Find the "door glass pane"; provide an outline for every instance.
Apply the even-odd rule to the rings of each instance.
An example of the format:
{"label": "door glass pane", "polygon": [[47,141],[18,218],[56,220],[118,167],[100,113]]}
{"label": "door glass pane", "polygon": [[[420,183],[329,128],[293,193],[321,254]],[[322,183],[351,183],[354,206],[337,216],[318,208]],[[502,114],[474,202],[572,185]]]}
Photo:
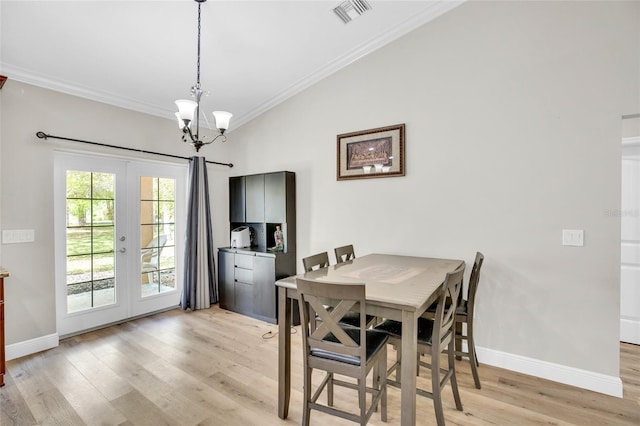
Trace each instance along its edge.
{"label": "door glass pane", "polygon": [[114,223],[115,187],[115,175],[107,173],[96,173],[81,171],[68,170],[66,174],[66,240],[67,254],[66,258],[67,312],[70,313],[115,303]]}
{"label": "door glass pane", "polygon": [[175,266],[175,179],[142,176],[140,180],[140,218],[141,276],[140,280],[142,297],[151,296],[176,289]]}

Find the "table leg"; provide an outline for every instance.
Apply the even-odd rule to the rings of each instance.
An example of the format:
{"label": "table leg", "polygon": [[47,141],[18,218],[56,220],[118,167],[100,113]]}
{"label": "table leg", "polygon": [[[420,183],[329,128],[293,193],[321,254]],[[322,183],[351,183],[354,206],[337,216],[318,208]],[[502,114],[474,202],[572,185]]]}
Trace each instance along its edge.
{"label": "table leg", "polygon": [[279,330],[278,343],[278,416],[282,419],[287,419],[290,400],[291,382],[291,336],[290,332],[292,320],[291,300],[287,298],[287,292],[285,287],[278,287],[278,326]]}
{"label": "table leg", "polygon": [[403,311],[402,316],[402,339],[401,362],[401,425],[406,426],[414,426],[416,422],[416,382],[417,366],[416,362],[417,344],[417,320],[415,316],[415,312],[407,311]]}

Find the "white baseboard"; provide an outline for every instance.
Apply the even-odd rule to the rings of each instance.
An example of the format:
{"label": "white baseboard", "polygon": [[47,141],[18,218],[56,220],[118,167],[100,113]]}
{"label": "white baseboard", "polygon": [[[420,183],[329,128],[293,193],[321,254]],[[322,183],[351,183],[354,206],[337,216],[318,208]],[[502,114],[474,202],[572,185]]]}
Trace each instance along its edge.
{"label": "white baseboard", "polygon": [[59,345],[59,337],[57,333],[48,335],[9,345],[6,345],[6,361],[11,360],[56,347]]}
{"label": "white baseboard", "polygon": [[476,347],[478,359],[481,364],[486,364],[561,383],[597,392],[616,397],[622,398],[623,392],[623,388],[621,379],[615,376],[611,376],[539,360],[485,348]]}
{"label": "white baseboard", "polygon": [[640,344],[640,321],[634,320],[624,319],[620,319],[620,340],[624,342],[636,344]]}

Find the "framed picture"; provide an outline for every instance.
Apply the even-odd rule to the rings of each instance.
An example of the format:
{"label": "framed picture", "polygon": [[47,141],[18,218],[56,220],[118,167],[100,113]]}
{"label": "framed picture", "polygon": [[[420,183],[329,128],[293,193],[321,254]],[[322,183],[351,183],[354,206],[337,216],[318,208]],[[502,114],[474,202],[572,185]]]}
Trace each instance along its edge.
{"label": "framed picture", "polygon": [[396,125],[337,135],[337,180],[402,176],[405,176],[405,123]]}

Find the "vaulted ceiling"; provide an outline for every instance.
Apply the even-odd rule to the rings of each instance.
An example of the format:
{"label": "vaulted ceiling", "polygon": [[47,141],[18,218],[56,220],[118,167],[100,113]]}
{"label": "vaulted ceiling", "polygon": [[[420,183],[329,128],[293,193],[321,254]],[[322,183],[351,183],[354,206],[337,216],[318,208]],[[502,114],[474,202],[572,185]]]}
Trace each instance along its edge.
{"label": "vaulted ceiling", "polygon": [[[171,118],[176,110],[174,100],[187,97],[196,79],[197,18],[198,3],[193,0],[106,0],[102,1],[0,0],[0,74],[16,80],[150,114]],[[202,4],[201,79],[202,88],[210,93],[202,102],[204,111],[219,109],[233,112],[231,131],[272,107],[354,61],[460,5],[462,1],[435,0],[431,1],[368,1],[372,9],[346,25],[332,10],[343,1],[233,1],[209,0]]]}

